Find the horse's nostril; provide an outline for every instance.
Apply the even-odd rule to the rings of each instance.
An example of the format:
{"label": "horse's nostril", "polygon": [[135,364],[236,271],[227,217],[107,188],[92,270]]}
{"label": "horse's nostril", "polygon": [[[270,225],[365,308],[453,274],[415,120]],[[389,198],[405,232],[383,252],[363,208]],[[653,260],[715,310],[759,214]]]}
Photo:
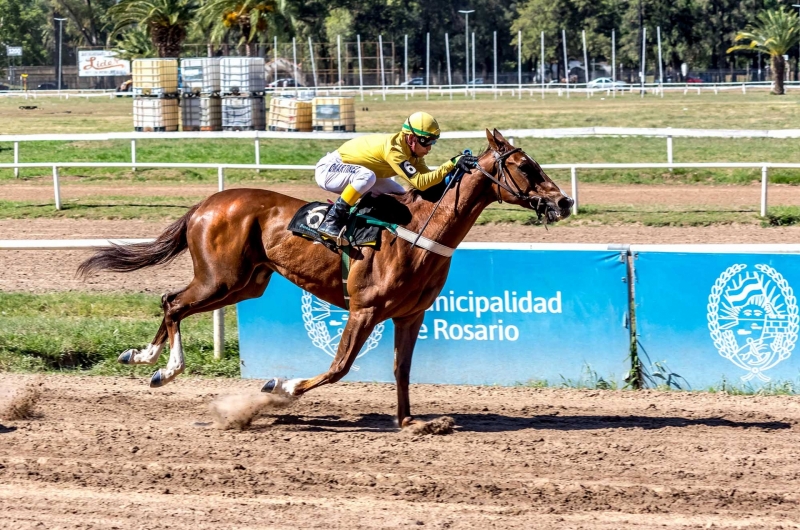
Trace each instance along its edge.
{"label": "horse's nostril", "polygon": [[557,204],[558,208],[564,210],[571,208],[573,206],[574,202],[570,197],[565,196],[560,199],[559,200]]}

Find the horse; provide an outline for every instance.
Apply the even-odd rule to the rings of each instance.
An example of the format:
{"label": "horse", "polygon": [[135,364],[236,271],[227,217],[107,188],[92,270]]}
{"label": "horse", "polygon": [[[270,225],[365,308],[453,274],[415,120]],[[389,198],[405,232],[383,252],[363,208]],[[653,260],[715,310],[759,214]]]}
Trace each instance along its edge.
{"label": "horse", "polygon": [[[79,266],[78,273],[84,277],[97,270],[127,272],[169,262],[188,249],[193,262],[194,277],[186,287],[162,296],[163,319],[153,341],[143,350],[128,349],[118,357],[121,364],[156,364],[168,337],[170,348],[169,363],[152,375],[150,387],[160,387],[176,378],[185,368],[179,322],[193,314],[210,311],[264,294],[272,274],[277,273],[324,301],[345,308],[349,296],[349,316],[335,356],[327,371],[309,379],[269,379],[261,390],[294,399],[319,386],[337,382],[346,375],[376,324],[391,318],[394,323],[394,370],[397,394],[397,425],[401,428],[422,423],[412,418],[409,397],[409,378],[413,351],[426,310],[433,304],[446,282],[451,259],[401,238],[393,238],[378,250],[366,246],[351,250],[349,279],[343,280],[341,256],[325,246],[289,233],[287,226],[304,201],[266,190],[252,189],[232,189],[212,194],[167,228],[154,242],[115,246],[99,250]],[[573,202],[530,156],[509,143],[497,130],[486,130],[489,146],[478,158],[478,166],[446,188],[436,204],[416,189],[394,197],[411,212],[410,221],[405,228],[452,251],[463,240],[483,210],[492,202],[507,202],[533,211],[546,223],[568,218]]]}

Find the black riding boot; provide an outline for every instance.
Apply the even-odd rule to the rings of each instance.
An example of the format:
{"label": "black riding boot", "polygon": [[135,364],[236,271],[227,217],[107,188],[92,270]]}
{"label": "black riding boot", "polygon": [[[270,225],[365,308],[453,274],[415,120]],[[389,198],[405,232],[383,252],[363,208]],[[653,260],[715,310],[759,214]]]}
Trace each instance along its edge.
{"label": "black riding boot", "polygon": [[340,196],[329,210],[325,218],[317,230],[322,235],[332,239],[338,239],[349,217],[350,206]]}

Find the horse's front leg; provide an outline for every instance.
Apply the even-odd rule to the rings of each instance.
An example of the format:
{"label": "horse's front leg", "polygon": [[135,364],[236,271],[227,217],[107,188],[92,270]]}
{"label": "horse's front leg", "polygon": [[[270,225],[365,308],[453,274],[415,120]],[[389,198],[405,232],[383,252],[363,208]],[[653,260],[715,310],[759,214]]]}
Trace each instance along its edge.
{"label": "horse's front leg", "polygon": [[134,349],[129,349],[123,352],[118,358],[119,364],[138,364],[151,365],[156,364],[162,352],[168,337],[166,322],[162,318],[162,322],[152,342],[147,347],[142,350]]}
{"label": "horse's front leg", "polygon": [[402,428],[410,425],[414,422],[410,412],[409,387],[410,372],[413,353],[419,331],[424,319],[424,311],[408,317],[393,319],[395,330],[394,372],[396,380],[397,392],[397,425]]}
{"label": "horse's front leg", "polygon": [[349,371],[359,352],[375,327],[379,322],[374,308],[365,308],[351,311],[349,317],[338,346],[337,353],[328,371],[315,377],[308,379],[297,378],[289,380],[271,379],[262,386],[262,392],[274,393],[297,398],[306,392],[322,385],[335,383],[344,377]]}

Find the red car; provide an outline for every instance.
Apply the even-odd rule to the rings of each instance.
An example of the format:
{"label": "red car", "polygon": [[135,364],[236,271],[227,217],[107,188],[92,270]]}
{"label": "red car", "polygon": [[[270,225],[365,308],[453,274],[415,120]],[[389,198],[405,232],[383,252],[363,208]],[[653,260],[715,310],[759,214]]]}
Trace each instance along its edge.
{"label": "red car", "polygon": [[703,83],[703,81],[702,79],[697,77],[687,76],[685,80],[686,83]]}

